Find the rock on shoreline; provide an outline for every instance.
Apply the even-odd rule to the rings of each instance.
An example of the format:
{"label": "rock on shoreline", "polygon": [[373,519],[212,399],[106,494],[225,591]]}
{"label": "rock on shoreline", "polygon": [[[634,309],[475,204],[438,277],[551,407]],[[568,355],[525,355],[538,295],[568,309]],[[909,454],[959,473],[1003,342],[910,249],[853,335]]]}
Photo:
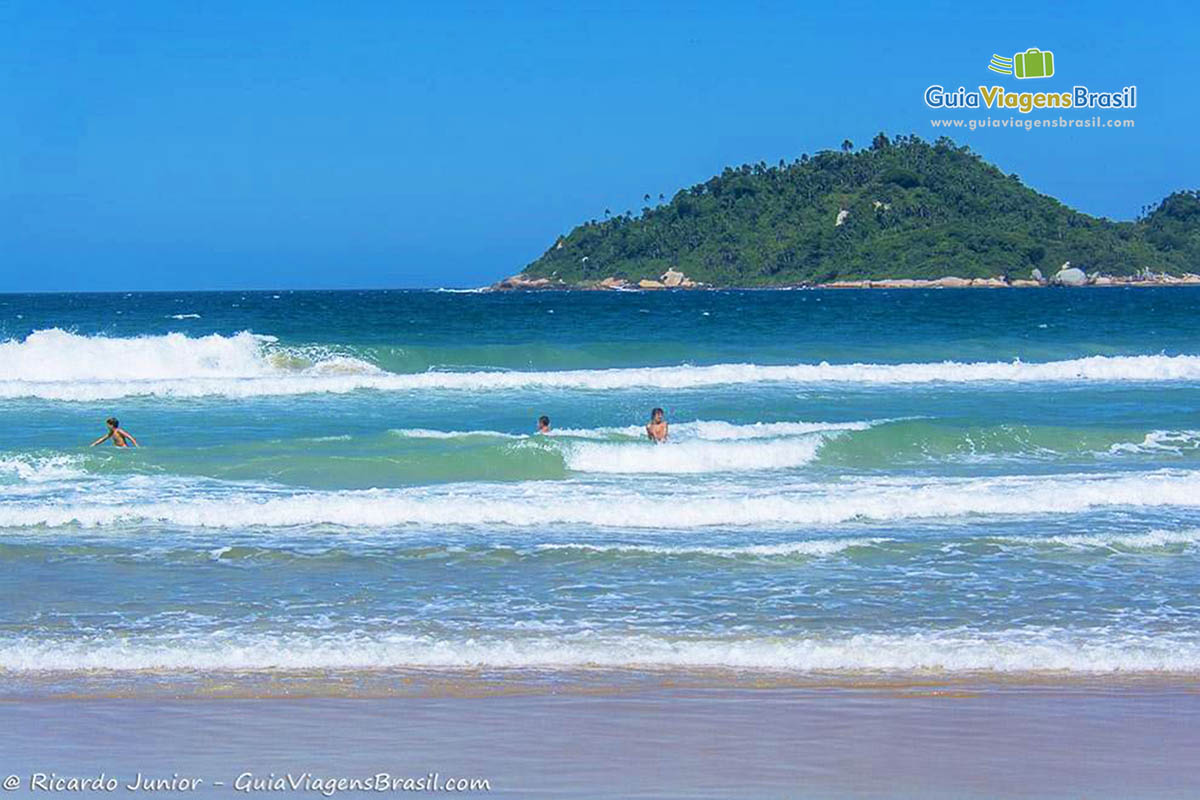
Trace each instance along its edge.
{"label": "rock on shoreline", "polygon": [[548,278],[534,278],[521,274],[506,278],[489,287],[489,291],[555,290],[592,290],[627,291],[632,290],[749,288],[762,289],[824,288],[829,289],[884,289],[1005,288],[1151,286],[1200,286],[1200,275],[1188,273],[1179,276],[1146,271],[1130,276],[1087,275],[1084,270],[1069,266],[1069,262],[1048,280],[1036,269],[1030,279],[1009,279],[1003,276],[969,279],[950,275],[935,279],[899,278],[844,280],[812,284],[791,284],[774,287],[721,287],[695,282],[679,271],[669,270],[657,280],[645,279],[635,282],[614,276],[583,284],[570,284]]}

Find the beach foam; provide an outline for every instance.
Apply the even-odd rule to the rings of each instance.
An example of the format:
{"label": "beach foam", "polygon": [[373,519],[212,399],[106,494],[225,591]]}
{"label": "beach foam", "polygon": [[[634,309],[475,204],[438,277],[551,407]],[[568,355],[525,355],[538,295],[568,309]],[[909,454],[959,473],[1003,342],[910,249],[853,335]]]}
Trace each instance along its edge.
{"label": "beach foam", "polygon": [[284,633],[270,635],[233,632],[165,635],[129,638],[82,637],[65,640],[0,639],[0,669],[16,672],[102,670],[125,671],[148,670],[210,671],[233,670],[374,669],[418,667],[573,668],[722,668],[799,672],[819,671],[946,672],[1027,672],[1128,673],[1200,671],[1200,644],[1192,637],[1052,629],[987,632],[957,631],[739,639],[671,638],[643,635],[562,634],[550,637],[446,639],[390,633],[351,632],[323,635]]}

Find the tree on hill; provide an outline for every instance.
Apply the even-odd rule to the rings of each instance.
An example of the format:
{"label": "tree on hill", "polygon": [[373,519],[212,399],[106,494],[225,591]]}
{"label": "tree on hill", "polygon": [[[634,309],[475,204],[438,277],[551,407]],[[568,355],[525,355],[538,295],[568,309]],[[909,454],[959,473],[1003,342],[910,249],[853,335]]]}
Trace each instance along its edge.
{"label": "tree on hill", "polygon": [[694,280],[718,286],[762,286],[887,277],[1028,277],[1033,267],[1052,274],[1065,260],[1090,272],[1124,275],[1147,269],[1177,273],[1192,270],[1200,261],[1200,193],[1176,192],[1135,222],[1116,222],[1083,214],[1023,185],[1015,174],[1006,174],[944,136],[931,144],[913,135],[889,138],[881,131],[870,148],[855,153],[848,139],[841,152],[827,150],[778,167],[759,163],[726,168],[717,176],[678,191],[668,202],[600,222],[579,226],[523,271],[529,277],[554,277],[570,284],[584,284],[610,277],[630,279],[656,278],[669,268],[681,270]]}

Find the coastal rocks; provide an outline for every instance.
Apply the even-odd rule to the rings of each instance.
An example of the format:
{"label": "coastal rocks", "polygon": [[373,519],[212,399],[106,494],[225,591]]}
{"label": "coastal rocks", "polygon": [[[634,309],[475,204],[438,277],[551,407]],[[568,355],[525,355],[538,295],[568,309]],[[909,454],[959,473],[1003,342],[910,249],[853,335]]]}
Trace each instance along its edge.
{"label": "coastal rocks", "polygon": [[1087,285],[1088,279],[1084,270],[1070,266],[1070,262],[1066,262],[1063,266],[1055,275],[1052,281],[1055,285],[1075,287]]}
{"label": "coastal rocks", "polygon": [[1039,284],[1045,283],[1045,279],[1044,275],[1040,269],[1034,268],[1031,272],[1031,279],[1035,282]]}
{"label": "coastal rocks", "polygon": [[524,290],[544,289],[562,287],[561,281],[554,282],[547,278],[530,278],[522,273],[505,278],[490,287],[492,290],[501,291]]}
{"label": "coastal rocks", "polygon": [[586,284],[579,287],[586,289],[617,291],[635,289],[654,290],[676,288],[688,289],[698,287],[702,285],[690,279],[682,272],[673,268],[668,270],[657,279],[643,279],[633,282],[623,278],[611,276],[595,282]]}
{"label": "coastal rocks", "polygon": [[889,279],[841,280],[820,284],[820,288],[859,289],[863,288],[880,289],[979,288],[1005,288],[1011,285],[1002,275],[989,278],[964,279],[952,275],[936,279],[917,279],[899,278]]}

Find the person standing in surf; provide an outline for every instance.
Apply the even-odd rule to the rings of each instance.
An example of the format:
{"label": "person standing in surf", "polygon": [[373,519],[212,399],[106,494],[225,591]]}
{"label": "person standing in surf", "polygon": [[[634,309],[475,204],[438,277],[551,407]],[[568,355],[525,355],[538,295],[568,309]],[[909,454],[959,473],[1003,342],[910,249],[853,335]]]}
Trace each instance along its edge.
{"label": "person standing in surf", "polygon": [[665,442],[668,436],[668,424],[664,417],[664,412],[662,408],[654,408],[651,413],[651,418],[646,427],[648,438],[656,443],[661,443]]}
{"label": "person standing in surf", "polygon": [[131,434],[119,427],[119,421],[114,417],[110,417],[106,421],[109,431],[104,435],[89,445],[94,447],[111,438],[115,447],[139,447],[137,440]]}
{"label": "person standing in surf", "polygon": [[548,434],[551,430],[550,418],[546,415],[539,416],[537,431],[538,434]]}

